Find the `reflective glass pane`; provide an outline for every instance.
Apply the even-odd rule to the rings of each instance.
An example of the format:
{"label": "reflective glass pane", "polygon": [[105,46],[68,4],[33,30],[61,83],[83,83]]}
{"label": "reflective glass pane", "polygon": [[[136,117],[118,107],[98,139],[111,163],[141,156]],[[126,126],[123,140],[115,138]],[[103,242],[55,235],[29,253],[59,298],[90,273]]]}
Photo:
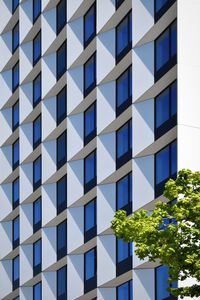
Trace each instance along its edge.
{"label": "reflective glass pane", "polygon": [[40,101],[41,99],[41,74],[39,74],[33,82],[33,104],[39,103],[37,102]]}
{"label": "reflective glass pane", "polygon": [[87,183],[93,179],[94,179],[95,175],[96,175],[95,172],[95,152],[91,153],[85,160],[85,183]]}
{"label": "reflective glass pane", "polygon": [[17,217],[17,218],[13,220],[13,239],[15,242],[18,238],[19,240],[19,217]]}
{"label": "reflective glass pane", "polygon": [[13,29],[13,52],[16,50],[19,45],[19,22],[18,22]]}
{"label": "reflective glass pane", "polygon": [[60,123],[66,116],[66,88],[65,86],[57,96],[57,122]]}
{"label": "reflective glass pane", "polygon": [[63,222],[57,226],[57,240],[58,252],[61,249],[66,247],[67,241],[66,222]]}
{"label": "reflective glass pane", "polygon": [[117,239],[117,261],[118,263],[128,258],[129,256],[129,244],[125,242],[121,239]]}
{"label": "reflective glass pane", "polygon": [[117,158],[121,157],[123,155],[128,152],[129,148],[129,140],[128,123],[126,123],[122,128],[117,131]]}
{"label": "reflective glass pane", "polygon": [[167,290],[168,286],[169,288],[168,277],[168,267],[164,266],[159,266],[161,267],[156,268],[156,293],[157,297],[155,298],[158,300],[162,300],[170,296],[170,294]]}
{"label": "reflective glass pane", "polygon": [[41,32],[39,32],[39,33],[35,38],[33,41],[33,63],[36,63],[40,57],[41,55]]}
{"label": "reflective glass pane", "polygon": [[33,293],[34,297],[33,300],[40,300],[43,298],[41,297],[42,291],[42,286],[40,281],[39,283],[33,286],[34,292]]}
{"label": "reflective glass pane", "polygon": [[36,183],[41,180],[41,157],[38,158],[38,159],[34,161],[34,183]]}
{"label": "reflective glass pane", "polygon": [[162,150],[158,153],[157,152],[156,159],[156,182],[157,184],[165,180],[169,177],[169,146],[168,146]]}
{"label": "reflective glass pane", "polygon": [[158,70],[168,62],[170,57],[169,40],[169,29],[168,29],[157,39],[156,44],[156,70]]}
{"label": "reflective glass pane", "polygon": [[62,46],[58,49],[57,54],[57,79],[58,79],[63,75],[66,70],[66,42],[64,42]]}
{"label": "reflective glass pane", "polygon": [[173,83],[171,87],[171,116],[176,115],[177,113],[177,81]]}
{"label": "reflective glass pane", "polygon": [[128,176],[125,176],[125,177],[121,179],[121,180],[117,182],[117,209],[121,209],[122,208],[126,205],[128,204],[128,199],[129,201],[128,197],[129,195],[128,190],[129,184],[129,180]]}
{"label": "reflective glass pane", "polygon": [[171,146],[171,175],[176,174],[177,172],[177,143],[176,141],[172,143]]}
{"label": "reflective glass pane", "polygon": [[19,4],[19,0],[12,0],[12,11],[14,12],[18,6]]}
{"label": "reflective glass pane", "polygon": [[60,1],[57,6],[57,35],[65,25],[66,23],[66,0],[60,0]]}
{"label": "reflective glass pane", "polygon": [[14,166],[16,167],[19,163],[19,140],[17,140],[13,145],[13,166]]}
{"label": "reflective glass pane", "polygon": [[65,163],[66,159],[66,150],[67,152],[66,145],[67,147],[66,142],[66,132],[64,132],[57,140],[57,164],[64,163]]}
{"label": "reflective glass pane", "polygon": [[34,267],[40,264],[41,264],[41,240],[39,240],[33,244],[34,250]]}
{"label": "reflective glass pane", "polygon": [[86,231],[92,228],[96,225],[96,217],[95,200],[94,200],[90,202],[86,205],[85,206],[85,231]]}
{"label": "reflective glass pane", "polygon": [[41,12],[41,0],[33,0],[33,21],[35,21],[37,19]]}
{"label": "reflective glass pane", "polygon": [[62,268],[57,271],[57,293],[58,297],[64,295],[66,292],[67,279],[66,276],[66,266]]}
{"label": "reflective glass pane", "polygon": [[117,295],[118,293],[117,297],[118,295],[117,299],[120,300],[132,300],[130,299],[129,298],[129,282],[127,282],[123,284],[117,288]]}
{"label": "reflective glass pane", "polygon": [[85,44],[95,33],[95,6],[93,5],[89,10],[84,17],[84,38]]}
{"label": "reflective glass pane", "polygon": [[91,250],[86,253],[85,254],[85,280],[87,280],[95,276],[95,249],[93,249]]}
{"label": "reflective glass pane", "polygon": [[170,117],[169,104],[170,91],[169,88],[162,92],[156,99],[156,126],[157,128],[167,121],[169,118]]}
{"label": "reflective glass pane", "polygon": [[65,176],[63,177],[58,181],[57,186],[57,206],[63,205],[62,204],[67,202],[67,177]]}
{"label": "reflective glass pane", "polygon": [[19,199],[19,178],[17,178],[13,183],[13,201],[14,203],[18,201]]}
{"label": "reflective glass pane", "polygon": [[41,116],[40,116],[34,121],[33,126],[33,130],[34,144],[38,143],[41,139]]}
{"label": "reflective glass pane", "polygon": [[156,12],[158,12],[161,8],[162,10],[162,7],[170,0],[157,0],[155,1],[156,7]]}
{"label": "reflective glass pane", "polygon": [[95,104],[94,104],[88,108],[85,113],[85,136],[87,136],[95,130],[96,126],[96,122],[95,118],[96,120],[95,111]]}
{"label": "reflective glass pane", "polygon": [[128,100],[129,96],[129,71],[127,70],[126,72],[122,74],[117,81],[117,105],[118,107],[127,100]]}
{"label": "reflective glass pane", "polygon": [[15,105],[13,107],[13,129],[15,129],[19,124],[19,101],[17,101]]}
{"label": "reflective glass pane", "polygon": [[17,256],[13,261],[13,277],[14,281],[18,280],[19,278],[19,256]]}
{"label": "reflective glass pane", "polygon": [[84,82],[85,90],[87,89],[95,83],[95,77],[96,79],[95,70],[95,55],[93,55],[88,62],[87,61],[84,67],[85,69],[85,75]]}
{"label": "reflective glass pane", "polygon": [[128,30],[129,32],[128,28],[129,24],[128,23],[128,17],[126,17],[120,24],[117,28],[117,55],[119,55],[127,46],[129,41]]}
{"label": "reflective glass pane", "polygon": [[177,22],[174,22],[171,27],[171,55],[172,57],[177,54]]}
{"label": "reflective glass pane", "polygon": [[19,83],[19,62],[14,66],[13,71],[13,90],[14,90],[18,87]]}
{"label": "reflective glass pane", "polygon": [[38,224],[41,220],[41,200],[39,197],[39,199],[35,201],[33,206],[34,212],[33,214],[34,218],[34,224]]}

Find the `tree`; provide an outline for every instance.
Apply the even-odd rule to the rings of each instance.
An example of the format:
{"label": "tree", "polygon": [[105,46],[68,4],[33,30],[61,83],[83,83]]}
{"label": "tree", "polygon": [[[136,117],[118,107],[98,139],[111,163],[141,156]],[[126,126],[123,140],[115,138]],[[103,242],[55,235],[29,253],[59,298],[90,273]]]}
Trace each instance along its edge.
{"label": "tree", "polygon": [[155,204],[155,209],[151,212],[142,209],[127,217],[125,210],[117,211],[112,222],[112,228],[117,238],[121,238],[128,242],[134,242],[136,247],[135,253],[141,259],[148,258],[150,262],[159,259],[161,264],[169,266],[169,283],[178,280],[182,281],[190,277],[196,279],[196,283],[191,286],[187,286],[178,288],[169,288],[170,293],[181,298],[185,296],[196,297],[200,297],[200,205],[200,172],[193,172],[187,169],[180,170],[176,180],[170,179],[165,185],[164,196],[171,201],[177,199],[174,204],[159,202]]}

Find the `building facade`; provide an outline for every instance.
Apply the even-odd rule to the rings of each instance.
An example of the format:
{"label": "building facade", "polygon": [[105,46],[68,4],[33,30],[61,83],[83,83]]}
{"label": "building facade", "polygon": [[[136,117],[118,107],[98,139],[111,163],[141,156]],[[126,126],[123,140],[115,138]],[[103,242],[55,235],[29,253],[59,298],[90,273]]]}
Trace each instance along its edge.
{"label": "building facade", "polygon": [[166,291],[168,272],[166,267],[140,260],[134,255],[133,246],[115,238],[110,226],[116,210],[125,209],[128,214],[142,208],[152,210],[158,197],[166,201],[162,195],[164,184],[168,178],[176,176],[178,170],[184,168],[199,170],[200,113],[199,89],[200,67],[199,57],[200,37],[198,33],[200,4],[197,0],[6,0],[0,0],[0,7],[0,296],[1,300],[66,300],[116,300],[157,300],[176,299]]}

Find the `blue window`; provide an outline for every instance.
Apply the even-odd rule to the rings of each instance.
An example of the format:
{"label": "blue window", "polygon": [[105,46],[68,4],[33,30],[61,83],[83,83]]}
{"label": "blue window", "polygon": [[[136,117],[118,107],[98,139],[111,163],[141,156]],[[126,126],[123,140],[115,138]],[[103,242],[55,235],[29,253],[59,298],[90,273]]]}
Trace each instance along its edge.
{"label": "blue window", "polygon": [[57,169],[58,169],[64,165],[66,163],[67,159],[67,135],[65,130],[57,139]]}
{"label": "blue window", "polygon": [[16,141],[15,142],[12,147],[13,147],[13,170],[17,168],[19,165],[19,139]]}
{"label": "blue window", "polygon": [[117,287],[117,300],[133,300],[133,289],[132,280],[131,280],[127,282],[126,282],[123,284]]}
{"label": "blue window", "polygon": [[116,209],[118,210],[122,209],[126,211],[128,215],[132,213],[132,173],[129,173],[129,174],[125,176],[117,182],[116,187],[117,198]]}
{"label": "blue window", "polygon": [[88,43],[89,44],[96,34],[96,3],[94,3],[87,12],[84,16],[84,47],[87,47]]}
{"label": "blue window", "polygon": [[169,269],[167,266],[161,265],[155,269],[155,292],[156,296],[155,299],[158,300],[166,300],[164,299],[176,300],[177,298],[171,295],[167,290],[170,287],[177,288],[177,282],[174,282],[170,284],[168,281],[168,275]]}
{"label": "blue window", "polygon": [[155,80],[157,80],[161,78],[165,73],[177,63],[177,23],[175,20],[157,39],[155,42]]}
{"label": "blue window", "polygon": [[116,167],[118,168],[120,167],[132,158],[132,120],[129,120],[126,124],[121,127],[116,133],[117,151],[117,156]]}
{"label": "blue window", "polygon": [[66,22],[66,0],[60,0],[60,1],[57,6],[56,8],[56,12],[57,28],[57,34],[59,34],[64,26],[65,26]]}
{"label": "blue window", "polygon": [[34,243],[33,246],[33,275],[35,276],[39,273],[41,272],[41,262],[42,254],[41,243],[41,239],[40,239]]}
{"label": "blue window", "polygon": [[128,14],[120,23],[116,28],[116,62],[119,62],[132,47],[132,11],[128,13]]}
{"label": "blue window", "polygon": [[35,65],[37,63],[41,56],[41,31],[39,31],[39,32],[36,36],[33,41],[33,65]]}
{"label": "blue window", "polygon": [[92,238],[96,236],[97,231],[96,224],[96,199],[94,199],[88,203],[84,206],[84,242],[86,242]]}
{"label": "blue window", "polygon": [[155,0],[155,21],[157,21],[170,7],[174,4],[176,0]]}
{"label": "blue window", "polygon": [[13,92],[18,88],[19,84],[19,60],[13,68],[12,71],[12,90]]}
{"label": "blue window", "polygon": [[13,14],[19,5],[19,0],[12,0],[12,12]]}
{"label": "blue window", "polygon": [[18,256],[14,258],[12,263],[13,271],[13,290],[17,289],[19,286],[19,256]]}
{"label": "blue window", "polygon": [[12,52],[13,54],[18,47],[19,45],[19,22],[17,22],[17,23],[14,27],[12,31]]}
{"label": "blue window", "polygon": [[163,192],[164,186],[166,182],[169,178],[174,178],[175,180],[177,173],[177,141],[175,141],[170,144],[157,153],[156,152],[155,158],[156,170],[156,185],[155,189],[156,197],[160,196]]}
{"label": "blue window", "polygon": [[39,156],[33,163],[33,190],[35,191],[41,184],[41,156]]}
{"label": "blue window", "polygon": [[36,21],[39,16],[41,12],[41,0],[33,0],[33,23]]}
{"label": "blue window", "polygon": [[155,138],[157,139],[177,124],[177,81],[176,81],[172,84],[160,94],[156,97],[155,102],[156,107],[155,111],[156,115]]}
{"label": "blue window", "polygon": [[57,300],[63,300],[67,299],[67,267],[65,266],[63,267],[57,271]]}
{"label": "blue window", "polygon": [[41,198],[37,199],[33,204],[33,229],[34,233],[41,228],[41,224],[42,212],[41,202]]}
{"label": "blue window", "polygon": [[41,142],[41,115],[40,115],[34,120],[33,125],[33,148],[35,149]]}
{"label": "blue window", "polygon": [[19,246],[19,216],[17,217],[13,220],[13,249],[14,249]]}
{"label": "blue window", "polygon": [[20,300],[18,296],[17,298],[13,299],[16,300]]}
{"label": "blue window", "polygon": [[127,107],[131,105],[132,101],[132,67],[129,67],[116,81],[116,112],[117,116],[123,112]]}
{"label": "blue window", "polygon": [[120,5],[125,1],[123,0],[116,0],[116,9],[118,9]]}
{"label": "blue window", "polygon": [[132,243],[129,243],[125,242],[121,239],[116,239],[117,246],[116,244],[117,256],[116,254],[117,260],[116,270],[117,276],[118,276],[126,272],[131,269],[132,269]]}
{"label": "blue window", "polygon": [[12,201],[13,209],[15,209],[19,204],[19,177],[13,181],[12,186]]}
{"label": "blue window", "polygon": [[66,96],[67,98],[66,85],[59,93],[57,96],[57,125],[58,125],[66,118],[67,112],[67,107]]}
{"label": "blue window", "polygon": [[93,90],[96,85],[96,53],[94,53],[84,65],[84,95],[85,97]]}
{"label": "blue window", "polygon": [[95,150],[87,156],[84,160],[84,192],[86,193],[96,185],[96,150]]}
{"label": "blue window", "polygon": [[64,175],[57,183],[57,214],[61,213],[61,212],[67,208],[67,175]]}
{"label": "blue window", "polygon": [[42,283],[40,282],[36,284],[33,286],[33,300],[42,300]]}
{"label": "blue window", "polygon": [[13,105],[12,110],[12,130],[14,131],[19,125],[19,100]]}
{"label": "blue window", "polygon": [[33,84],[33,107],[35,107],[41,100],[41,73],[34,79]]}
{"label": "blue window", "polygon": [[97,274],[96,276],[97,268],[97,261],[96,252],[96,248],[93,248],[84,254],[84,292],[86,293],[95,288],[96,288],[97,284]]}
{"label": "blue window", "polygon": [[66,72],[67,64],[66,53],[67,55],[66,50],[67,52],[66,47],[66,40],[57,51],[57,65],[56,63],[57,69],[57,79],[58,81],[65,72]]}
{"label": "blue window", "polygon": [[67,221],[65,220],[64,222],[60,223],[57,227],[57,261],[66,255],[67,255]]}
{"label": "blue window", "polygon": [[96,136],[96,103],[95,101],[84,113],[84,143],[85,145],[90,141]]}

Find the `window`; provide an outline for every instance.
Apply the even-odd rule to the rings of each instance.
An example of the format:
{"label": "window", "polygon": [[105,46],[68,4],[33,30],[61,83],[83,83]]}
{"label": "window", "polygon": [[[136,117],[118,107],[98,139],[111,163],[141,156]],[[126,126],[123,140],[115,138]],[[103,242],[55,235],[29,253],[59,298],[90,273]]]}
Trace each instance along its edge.
{"label": "window", "polygon": [[128,14],[120,23],[116,28],[116,62],[118,63],[132,47],[132,11],[128,13]]}
{"label": "window", "polygon": [[41,100],[41,73],[34,79],[33,84],[33,107],[35,107]]}
{"label": "window", "polygon": [[117,287],[117,300],[133,300],[133,289],[132,280],[131,280],[127,282],[126,282],[123,284]]}
{"label": "window", "polygon": [[120,5],[125,1],[123,0],[116,0],[116,9],[118,9]]}
{"label": "window", "polygon": [[94,3],[87,12],[84,16],[84,47],[88,47],[86,46],[91,42],[94,37],[96,33],[96,3]]}
{"label": "window", "polygon": [[167,290],[170,287],[176,288],[177,286],[177,282],[172,282],[174,283],[169,284],[168,279],[168,273],[169,269],[167,266],[161,265],[155,269],[155,292],[156,296],[155,299],[158,300],[163,300],[167,299],[172,300],[176,300],[177,298],[169,293]]}
{"label": "window", "polygon": [[84,293],[86,293],[93,289],[95,289],[97,285],[97,274],[96,276],[97,268],[97,263],[96,248],[93,248],[84,254]]}
{"label": "window", "polygon": [[172,84],[160,94],[156,97],[155,102],[155,137],[156,139],[163,135],[165,133],[172,128],[177,124],[177,81],[176,81]]}
{"label": "window", "polygon": [[88,203],[84,206],[84,241],[85,243],[91,239],[91,238],[95,237],[97,233],[96,218],[96,199],[94,199]]}
{"label": "window", "polygon": [[19,286],[19,256],[17,256],[13,259],[12,264],[13,270],[12,274],[13,278],[12,277],[13,281],[12,279],[13,283],[13,290],[17,289]]}
{"label": "window", "polygon": [[58,169],[64,165],[66,163],[67,159],[67,135],[65,130],[57,139],[57,169]]}
{"label": "window", "polygon": [[33,65],[35,65],[39,60],[41,56],[41,31],[39,31],[39,32],[36,36],[33,41]]}
{"label": "window", "polygon": [[34,243],[33,246],[33,276],[35,276],[39,273],[41,272],[41,255],[42,257],[41,250],[42,252],[41,245],[41,239],[40,239]]}
{"label": "window", "polygon": [[117,197],[116,210],[120,210],[121,209],[126,211],[128,215],[132,213],[132,173],[129,173],[129,174],[125,176],[116,183],[116,189]]}
{"label": "window", "polygon": [[96,150],[95,150],[87,156],[84,160],[84,192],[86,193],[96,185]]}
{"label": "window", "polygon": [[19,216],[17,217],[13,220],[13,249],[14,249],[19,246]]}
{"label": "window", "polygon": [[121,127],[116,133],[117,152],[117,158],[116,165],[117,169],[120,167],[132,158],[132,120],[129,120],[126,124]]}
{"label": "window", "polygon": [[12,201],[13,209],[15,209],[19,204],[19,177],[13,181],[12,186]]}
{"label": "window", "polygon": [[40,115],[34,120],[33,125],[33,149],[35,149],[41,142],[41,115]]}
{"label": "window", "polygon": [[19,5],[19,0],[12,0],[12,12],[13,14]]}
{"label": "window", "polygon": [[41,0],[33,0],[33,23],[36,21],[39,16],[41,12]]}
{"label": "window", "polygon": [[159,18],[174,4],[176,0],[155,0],[155,21],[158,21]]}
{"label": "window", "polygon": [[84,113],[84,143],[85,145],[90,141],[96,136],[96,103],[95,101]]}
{"label": "window", "polygon": [[57,227],[57,261],[66,255],[67,255],[67,221],[65,220],[64,222],[60,223]]}
{"label": "window", "polygon": [[126,272],[131,269],[132,269],[132,243],[129,243],[125,242],[121,239],[116,239],[116,248],[117,252],[116,256],[117,258],[116,270],[117,276],[121,275],[121,274]]}
{"label": "window", "polygon": [[65,25],[66,23],[66,0],[60,0],[60,1],[57,6],[56,8],[56,12],[57,28],[57,36]]}
{"label": "window", "polygon": [[175,180],[177,173],[177,141],[175,141],[170,144],[157,153],[156,153],[155,157],[156,185],[155,189],[156,197],[160,196],[163,192],[164,186],[166,182],[169,178],[174,178]]}
{"label": "window", "polygon": [[39,156],[33,163],[33,190],[35,191],[41,184],[41,156]]}
{"label": "window", "polygon": [[12,71],[12,90],[13,92],[18,88],[19,84],[19,60],[13,68]]}
{"label": "window", "polygon": [[175,21],[159,36],[155,42],[155,78],[156,82],[159,79],[177,63],[177,22]]}
{"label": "window", "polygon": [[13,105],[12,110],[12,130],[14,131],[19,125],[19,100]]}
{"label": "window", "polygon": [[93,90],[96,85],[96,54],[95,52],[84,65],[84,95],[85,97]]}
{"label": "window", "polygon": [[13,157],[13,161],[12,166],[13,164],[13,170],[17,168],[19,165],[19,138],[12,146]]}
{"label": "window", "polygon": [[57,183],[57,214],[61,213],[61,212],[67,208],[67,175],[64,175]]}
{"label": "window", "polygon": [[66,117],[67,113],[66,96],[67,96],[66,89],[66,85],[59,93],[57,96],[57,125],[59,125]]}
{"label": "window", "polygon": [[56,63],[57,69],[57,79],[58,81],[61,77],[66,71],[67,64],[66,55],[66,40],[57,51],[57,65]]}
{"label": "window", "polygon": [[33,204],[33,231],[34,233],[41,228],[41,223],[42,211],[41,202],[41,198],[37,199]]}
{"label": "window", "polygon": [[129,67],[116,81],[116,114],[117,116],[123,112],[127,107],[131,105],[132,101],[132,67]]}
{"label": "window", "polygon": [[42,283],[40,282],[36,284],[33,286],[33,300],[42,300]]}
{"label": "window", "polygon": [[65,266],[63,267],[57,271],[57,300],[63,300],[67,299],[67,267]]}
{"label": "window", "polygon": [[17,23],[14,27],[12,31],[12,52],[13,54],[18,47],[19,45],[19,22],[17,22]]}

